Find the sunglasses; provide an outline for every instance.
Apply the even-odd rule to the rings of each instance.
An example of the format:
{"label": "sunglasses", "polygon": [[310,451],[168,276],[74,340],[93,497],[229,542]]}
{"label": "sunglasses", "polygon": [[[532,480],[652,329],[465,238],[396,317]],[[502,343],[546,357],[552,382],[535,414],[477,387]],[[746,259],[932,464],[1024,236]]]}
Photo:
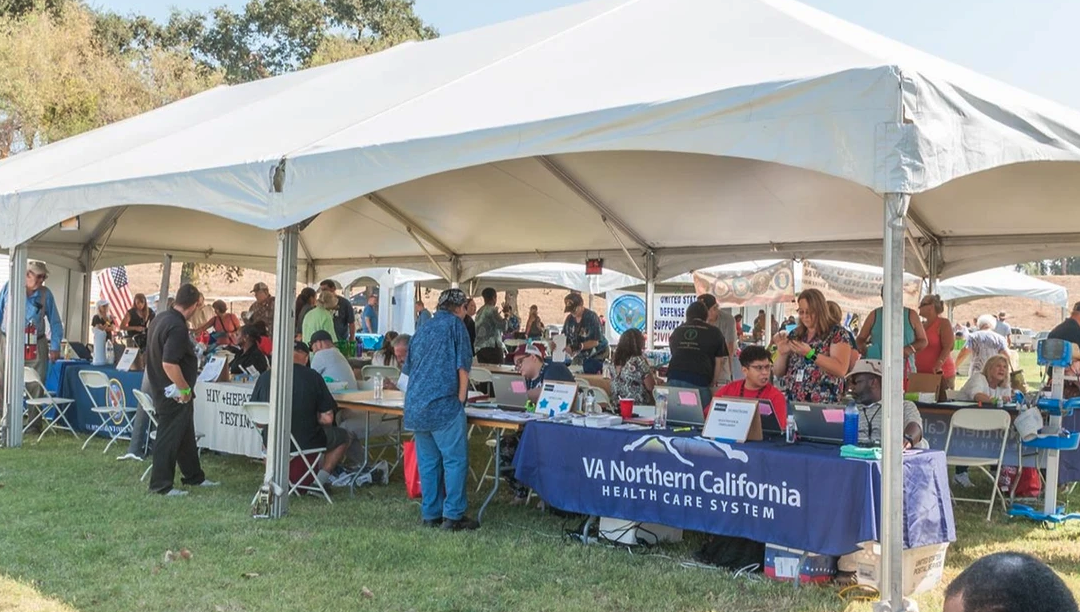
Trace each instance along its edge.
{"label": "sunglasses", "polygon": [[38,280],[39,280],[43,281],[47,279],[47,275],[45,274],[36,274],[28,271],[27,275]]}

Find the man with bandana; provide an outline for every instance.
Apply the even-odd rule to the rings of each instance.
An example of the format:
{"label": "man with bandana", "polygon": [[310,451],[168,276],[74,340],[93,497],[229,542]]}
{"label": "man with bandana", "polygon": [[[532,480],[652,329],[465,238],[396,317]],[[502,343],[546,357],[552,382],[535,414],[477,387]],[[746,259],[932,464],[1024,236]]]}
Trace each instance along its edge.
{"label": "man with bandana", "polygon": [[409,381],[404,404],[404,428],[413,431],[422,493],[422,520],[424,525],[455,531],[476,529],[480,524],[466,516],[468,463],[467,420],[464,408],[469,385],[469,374],[473,360],[470,337],[463,321],[468,297],[459,289],[448,289],[440,294],[435,315],[418,330],[412,340],[403,370]]}

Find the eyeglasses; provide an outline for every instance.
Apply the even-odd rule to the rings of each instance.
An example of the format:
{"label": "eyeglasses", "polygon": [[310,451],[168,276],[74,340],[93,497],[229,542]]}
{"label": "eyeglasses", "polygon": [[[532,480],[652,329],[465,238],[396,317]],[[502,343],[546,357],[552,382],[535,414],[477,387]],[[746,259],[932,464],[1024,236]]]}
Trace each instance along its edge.
{"label": "eyeglasses", "polygon": [[36,274],[31,272],[27,272],[27,275],[38,280],[43,281],[47,279],[47,275],[45,274]]}
{"label": "eyeglasses", "polygon": [[748,369],[760,372],[764,372],[771,369],[771,364],[762,364],[758,365],[754,365],[746,366]]}
{"label": "eyeglasses", "polygon": [[812,312],[808,310],[798,309],[796,312],[800,317],[813,314]]}

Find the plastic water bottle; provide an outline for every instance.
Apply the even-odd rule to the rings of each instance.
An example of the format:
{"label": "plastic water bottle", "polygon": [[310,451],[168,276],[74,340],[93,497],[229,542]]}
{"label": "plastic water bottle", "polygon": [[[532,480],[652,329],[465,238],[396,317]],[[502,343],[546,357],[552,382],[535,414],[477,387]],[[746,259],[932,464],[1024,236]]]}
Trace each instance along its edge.
{"label": "plastic water bottle", "polygon": [[843,431],[843,443],[846,445],[855,445],[858,441],[858,409],[855,401],[851,399],[844,410]]}
{"label": "plastic water bottle", "polygon": [[381,373],[376,373],[373,378],[374,390],[373,388],[374,393],[373,396],[375,400],[383,400],[383,377]]}
{"label": "plastic water bottle", "polygon": [[794,444],[797,437],[797,427],[794,416],[795,415],[789,414],[786,421],[785,438],[787,444]]}
{"label": "plastic water bottle", "polygon": [[594,392],[590,389],[586,394],[585,401],[585,413],[590,415],[596,413],[596,401]]}
{"label": "plastic water bottle", "polygon": [[106,359],[109,364],[115,364],[115,350],[114,345],[111,339],[106,341]]}

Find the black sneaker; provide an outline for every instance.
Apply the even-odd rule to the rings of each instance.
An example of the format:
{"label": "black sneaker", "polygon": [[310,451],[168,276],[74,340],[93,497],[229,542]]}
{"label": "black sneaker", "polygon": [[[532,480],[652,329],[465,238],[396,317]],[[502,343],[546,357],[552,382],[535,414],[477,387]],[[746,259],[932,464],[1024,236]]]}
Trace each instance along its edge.
{"label": "black sneaker", "polygon": [[465,516],[463,516],[458,519],[445,519],[442,523],[441,528],[444,530],[458,531],[467,530],[477,530],[481,525],[476,521]]}
{"label": "black sneaker", "polygon": [[422,526],[430,528],[440,528],[444,521],[440,518],[438,519],[426,519],[422,520]]}

